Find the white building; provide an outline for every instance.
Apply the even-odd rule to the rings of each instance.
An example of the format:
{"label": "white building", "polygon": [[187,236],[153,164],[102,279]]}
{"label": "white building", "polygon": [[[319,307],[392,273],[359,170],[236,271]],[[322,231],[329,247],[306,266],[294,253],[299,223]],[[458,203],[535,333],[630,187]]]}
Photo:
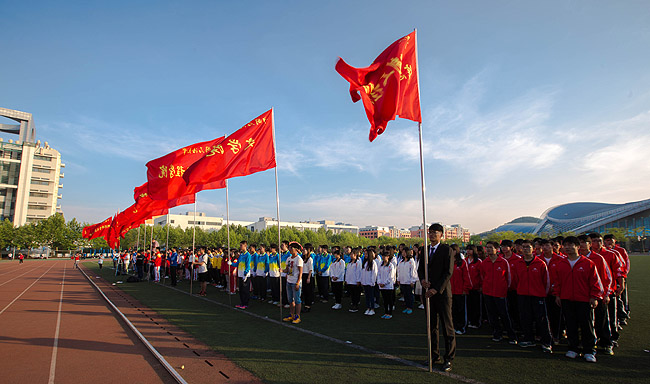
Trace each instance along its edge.
{"label": "white building", "polygon": [[12,134],[18,134],[20,139],[15,141],[11,139],[6,142],[0,137],[0,220],[9,219],[15,226],[19,226],[44,219],[58,212],[61,213],[61,208],[57,201],[63,197],[59,193],[59,189],[63,187],[59,182],[64,176],[60,169],[66,167],[61,162],[61,156],[59,152],[49,146],[46,141],[42,146],[40,141],[34,142],[34,128],[31,114],[23,112],[0,108],[0,116],[19,122],[19,125],[7,124],[0,124],[0,131]]}

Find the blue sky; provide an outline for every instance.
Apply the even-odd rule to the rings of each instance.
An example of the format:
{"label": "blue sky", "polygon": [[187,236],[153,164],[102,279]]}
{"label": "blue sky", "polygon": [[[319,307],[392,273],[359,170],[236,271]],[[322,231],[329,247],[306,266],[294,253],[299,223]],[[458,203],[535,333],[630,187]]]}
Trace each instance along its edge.
{"label": "blue sky", "polygon": [[[34,114],[37,137],[61,151],[65,165],[61,205],[66,217],[95,223],[132,204],[132,189],[146,181],[146,162],[183,146],[229,134],[269,108],[275,107],[281,210],[282,220],[337,220],[359,225],[394,225],[405,228],[422,222],[417,123],[397,119],[373,144],[367,141],[369,125],[361,104],[350,102],[347,83],[333,70],[338,55],[354,66],[365,67],[388,45],[417,28],[428,212],[428,221],[462,225],[474,232],[488,230],[519,216],[538,216],[551,206],[574,201],[629,202],[648,198],[650,162],[650,6],[644,1],[559,1],[537,2],[505,1],[371,1],[285,2],[167,1],[56,2],[3,0],[0,106]],[[230,218],[253,221],[262,216],[276,216],[273,170],[230,181]],[[198,194],[198,210],[213,215],[225,215],[225,191],[205,191]],[[173,213],[193,210],[190,206],[173,209]]]}

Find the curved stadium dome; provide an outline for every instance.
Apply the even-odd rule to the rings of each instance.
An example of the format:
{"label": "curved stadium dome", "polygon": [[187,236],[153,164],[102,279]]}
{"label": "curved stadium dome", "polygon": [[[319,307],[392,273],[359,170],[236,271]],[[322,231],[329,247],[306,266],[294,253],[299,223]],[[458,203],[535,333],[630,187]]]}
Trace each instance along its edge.
{"label": "curved stadium dome", "polygon": [[587,232],[604,232],[608,228],[617,227],[631,229],[645,226],[646,228],[650,227],[650,199],[622,204],[613,204],[590,202],[580,202],[565,204],[553,207],[544,212],[540,221],[532,232],[536,234],[553,234],[561,232],[573,232],[577,234]]}

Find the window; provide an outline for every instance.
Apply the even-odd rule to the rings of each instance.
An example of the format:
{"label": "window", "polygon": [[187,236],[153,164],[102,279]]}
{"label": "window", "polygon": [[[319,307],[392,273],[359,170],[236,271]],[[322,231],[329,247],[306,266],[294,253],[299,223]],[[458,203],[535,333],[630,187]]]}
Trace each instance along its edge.
{"label": "window", "polygon": [[33,168],[33,172],[40,173],[50,174],[50,170],[49,169],[37,168]]}
{"label": "window", "polygon": [[44,198],[48,198],[49,196],[50,195],[46,193],[34,192],[30,192],[30,197]]}
{"label": "window", "polygon": [[49,185],[49,182],[47,181],[36,180],[32,180],[31,183],[31,184],[38,185]]}
{"label": "window", "polygon": [[47,161],[49,162],[53,159],[50,157],[38,155],[34,155],[34,159],[43,161]]}

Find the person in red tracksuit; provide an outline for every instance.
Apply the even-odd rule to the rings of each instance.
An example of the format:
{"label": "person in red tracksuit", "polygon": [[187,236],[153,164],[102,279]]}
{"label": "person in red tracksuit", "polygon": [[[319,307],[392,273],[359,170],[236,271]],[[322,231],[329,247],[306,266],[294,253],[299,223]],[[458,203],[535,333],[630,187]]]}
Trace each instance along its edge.
{"label": "person in red tracksuit", "polygon": [[625,286],[618,298],[618,310],[617,317],[620,326],[627,325],[627,320],[629,317],[629,305],[627,291],[627,281],[630,270],[630,262],[628,253],[624,248],[616,244],[616,240],[614,234],[608,234],[604,236],[605,246],[609,249],[618,252],[625,266]]}
{"label": "person in red tracksuit", "polygon": [[[511,315],[511,319],[513,327],[517,332],[521,331],[521,326],[519,316],[518,302],[516,288],[517,285],[516,276],[511,274],[511,283],[508,290],[507,299],[508,308]],[[507,261],[511,270],[512,270],[515,262],[522,258],[517,253],[513,252],[513,241],[505,239],[501,241],[500,246],[501,256]],[[524,241],[520,239],[518,248],[518,252],[521,252],[521,247]]]}
{"label": "person in red tracksuit", "polygon": [[[605,260],[612,274],[612,286],[608,304],[608,316],[611,339],[612,346],[618,346],[619,333],[618,329],[617,310],[618,298],[625,287],[625,281],[627,274],[625,264],[618,253],[604,247],[604,241],[601,233],[592,233],[588,236],[591,238],[591,250],[601,255]],[[609,350],[606,349],[605,352],[613,356],[613,349]]]}
{"label": "person in red tracksuit", "polygon": [[516,291],[517,289],[518,306],[521,325],[524,333],[523,338],[519,345],[522,347],[531,347],[536,345],[533,330],[533,322],[535,322],[537,329],[537,335],[541,338],[542,350],[547,353],[551,353],[552,349],[551,345],[552,341],[549,327],[545,300],[550,290],[551,285],[546,263],[538,257],[533,254],[533,246],[530,240],[524,240],[522,244],[523,258],[515,261],[511,271],[517,282]]}
{"label": "person in red tracksuit", "polygon": [[472,286],[467,297],[467,308],[468,328],[478,329],[481,324],[481,295],[480,291],[481,287],[480,269],[481,261],[478,257],[475,245],[469,245],[466,250],[466,260],[468,265],[468,269]]}
{"label": "person in red tracksuit", "polygon": [[467,262],[461,257],[459,245],[453,244],[452,243],[451,248],[454,253],[454,270],[451,277],[452,299],[452,320],[454,325],[455,333],[460,335],[466,333],[467,319],[466,311],[467,305],[467,295],[472,286],[471,279],[468,270]]}
{"label": "person in red tracksuit", "polygon": [[517,337],[512,325],[506,299],[511,280],[510,268],[508,263],[503,257],[499,256],[496,252],[499,245],[495,242],[489,241],[485,247],[485,251],[488,257],[482,262],[480,268],[481,274],[483,295],[486,306],[489,321],[493,329],[493,341],[501,341],[504,327],[510,339],[510,344],[517,344]]}
{"label": "person in red tracksuit", "polygon": [[595,265],[603,286],[604,292],[604,296],[599,299],[598,305],[594,311],[594,326],[598,341],[598,345],[604,349],[605,354],[613,355],[613,346],[607,308],[608,308],[609,298],[613,291],[612,286],[612,274],[606,261],[601,255],[595,252],[591,251],[591,238],[586,235],[579,235],[578,239],[580,243],[579,253],[592,261]]}
{"label": "person in red tracksuit", "polygon": [[[578,347],[581,342],[585,360],[589,362],[596,362],[595,352],[594,310],[599,304],[599,300],[604,296],[605,292],[597,271],[596,265],[589,259],[579,254],[580,241],[576,237],[570,236],[563,240],[564,253],[568,257],[560,262],[557,269],[557,280],[553,288],[557,303],[561,305],[566,318],[569,349],[565,356],[574,359],[580,354]],[[578,332],[579,328],[581,332],[580,337]]]}
{"label": "person in red tracksuit", "polygon": [[557,240],[550,241],[545,239],[541,241],[542,249],[542,254],[540,258],[542,260],[546,263],[551,283],[551,289],[548,293],[546,300],[547,313],[548,317],[551,334],[554,344],[559,344],[560,334],[565,330],[565,322],[561,312],[561,307],[556,304],[552,289],[555,283],[557,277],[556,270],[558,264],[565,256],[556,252],[557,247],[555,245],[559,241]]}

